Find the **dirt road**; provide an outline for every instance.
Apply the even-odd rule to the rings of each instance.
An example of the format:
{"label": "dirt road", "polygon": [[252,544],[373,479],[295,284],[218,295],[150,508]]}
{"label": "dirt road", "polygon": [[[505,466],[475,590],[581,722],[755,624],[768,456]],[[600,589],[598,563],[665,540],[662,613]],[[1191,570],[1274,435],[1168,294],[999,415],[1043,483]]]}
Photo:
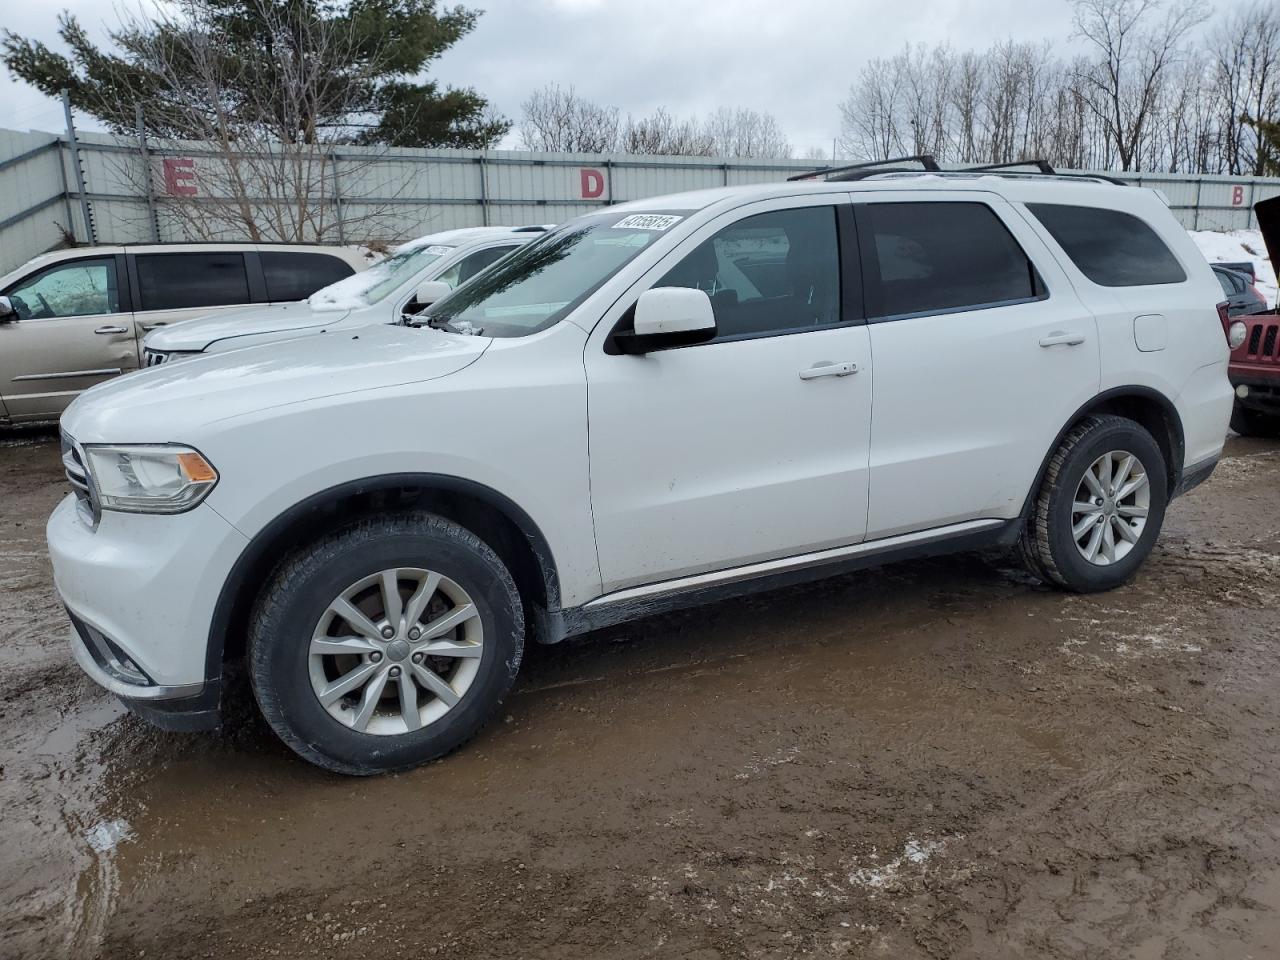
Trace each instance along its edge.
{"label": "dirt road", "polygon": [[407,775],[358,782],[325,775],[295,760],[246,709],[220,734],[185,736],[151,731],[81,677],[70,660],[43,546],[43,521],[63,490],[51,434],[0,437],[0,675],[0,957],[238,958],[351,956],[484,958],[795,957],[985,958],[1024,957],[1241,958],[1280,955],[1280,445],[1235,441],[1213,480],[1171,508],[1161,545],[1135,584],[1105,596],[1077,597],[1039,588],[1004,557],[962,557],[904,565],[620,628],[556,648],[533,649],[502,720],[456,757]]}

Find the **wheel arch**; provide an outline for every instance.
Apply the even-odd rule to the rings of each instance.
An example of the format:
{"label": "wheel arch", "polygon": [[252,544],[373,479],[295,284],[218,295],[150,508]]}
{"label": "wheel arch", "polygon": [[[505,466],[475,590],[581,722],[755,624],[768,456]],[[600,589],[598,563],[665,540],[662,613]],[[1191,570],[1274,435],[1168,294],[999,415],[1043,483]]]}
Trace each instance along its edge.
{"label": "wheel arch", "polygon": [[526,603],[529,630],[545,630],[545,612],[560,610],[559,576],[549,544],[540,529],[526,511],[504,494],[471,480],[443,474],[396,473],[346,482],[316,493],[294,505],[265,525],[242,551],[220,589],[208,633],[206,655],[206,679],[221,679],[226,663],[244,654],[249,617],[262,585],[285,555],[340,523],[371,512],[419,508],[445,516],[472,531],[494,549],[509,568]]}
{"label": "wheel arch", "polygon": [[1185,442],[1182,421],[1172,401],[1166,396],[1153,388],[1137,385],[1127,385],[1110,389],[1093,397],[1079,408],[1065,423],[1046,451],[1024,503],[1021,515],[1024,519],[1028,517],[1053,455],[1069,432],[1085,417],[1100,414],[1111,414],[1124,417],[1140,424],[1153,436],[1165,459],[1169,494],[1171,500],[1179,486],[1182,476]]}

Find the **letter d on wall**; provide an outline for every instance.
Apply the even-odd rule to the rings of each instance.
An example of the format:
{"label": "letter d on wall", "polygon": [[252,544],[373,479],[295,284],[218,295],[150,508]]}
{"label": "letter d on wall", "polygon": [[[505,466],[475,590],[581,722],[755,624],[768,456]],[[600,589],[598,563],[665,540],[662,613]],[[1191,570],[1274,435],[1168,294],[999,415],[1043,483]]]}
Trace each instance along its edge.
{"label": "letter d on wall", "polygon": [[605,187],[605,177],[601,170],[591,168],[580,168],[580,194],[582,199],[597,199],[603,195]]}

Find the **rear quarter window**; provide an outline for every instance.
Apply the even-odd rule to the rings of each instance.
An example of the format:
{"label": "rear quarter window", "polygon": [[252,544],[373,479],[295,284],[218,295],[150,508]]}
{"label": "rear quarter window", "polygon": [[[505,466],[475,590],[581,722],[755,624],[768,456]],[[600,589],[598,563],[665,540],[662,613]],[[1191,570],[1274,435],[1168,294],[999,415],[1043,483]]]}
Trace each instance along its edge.
{"label": "rear quarter window", "polygon": [[355,271],[349,263],[337,257],[321,253],[274,251],[262,251],[260,258],[267,290],[267,296],[269,301],[293,301],[305,299],[323,287],[352,275]]}
{"label": "rear quarter window", "polygon": [[1138,217],[1121,211],[1069,205],[1027,203],[1027,208],[1053,237],[1080,271],[1090,280],[1102,286],[1119,287],[1180,283],[1187,279],[1185,272],[1173,254],[1153,229]]}

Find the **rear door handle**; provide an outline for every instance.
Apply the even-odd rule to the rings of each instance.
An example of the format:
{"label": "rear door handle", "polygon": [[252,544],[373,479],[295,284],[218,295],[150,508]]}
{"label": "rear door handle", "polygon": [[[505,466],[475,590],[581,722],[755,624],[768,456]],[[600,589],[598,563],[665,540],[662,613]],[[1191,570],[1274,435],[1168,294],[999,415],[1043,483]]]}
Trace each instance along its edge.
{"label": "rear door handle", "polygon": [[858,368],[855,362],[840,362],[822,361],[805,370],[800,371],[799,376],[802,380],[809,380],[824,377],[843,377],[858,373]]}
{"label": "rear door handle", "polygon": [[1039,340],[1039,346],[1046,348],[1058,345],[1062,345],[1073,346],[1083,344],[1087,338],[1082,334],[1064,331],[1054,331]]}
{"label": "rear door handle", "polygon": [[122,334],[128,332],[127,328],[120,326],[108,325],[96,328],[94,333],[100,335]]}
{"label": "rear door handle", "polygon": [[144,332],[148,332],[157,328],[166,326],[168,322],[166,321],[159,321],[148,324],[144,323],[139,325]]}

